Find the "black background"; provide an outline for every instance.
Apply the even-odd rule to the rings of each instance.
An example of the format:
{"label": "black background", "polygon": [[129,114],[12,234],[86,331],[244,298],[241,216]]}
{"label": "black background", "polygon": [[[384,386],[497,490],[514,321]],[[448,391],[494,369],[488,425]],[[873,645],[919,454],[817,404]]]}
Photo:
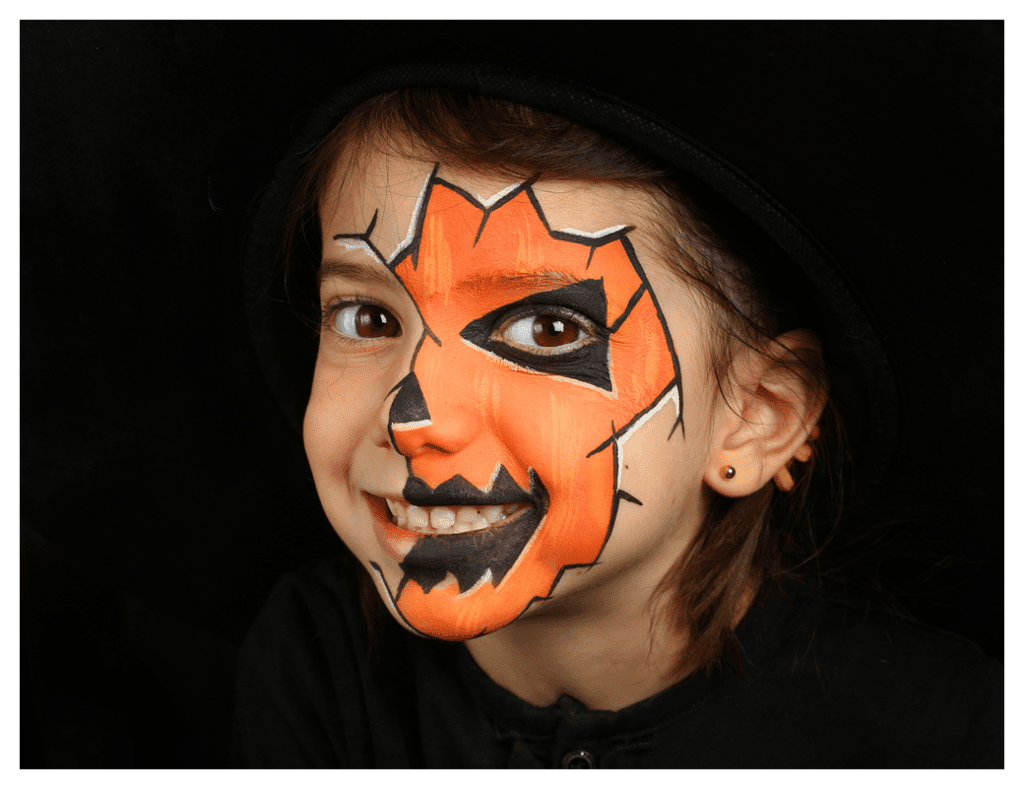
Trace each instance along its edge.
{"label": "black background", "polygon": [[927,557],[893,559],[881,567],[913,612],[1002,656],[1002,92],[1001,23],[433,23],[23,22],[21,32],[21,420],[21,632],[22,766],[217,766],[223,763],[230,714],[232,660],[245,630],[277,576],[341,545],[320,512],[299,440],[289,428],[260,376],[242,305],[240,255],[255,202],[283,148],[314,106],[344,75],[407,45],[459,49],[469,42],[538,61],[558,60],[581,79],[639,102],[670,92],[689,109],[687,131],[713,145],[794,211],[839,259],[850,262],[900,368],[903,424],[896,458],[875,508],[900,515],[899,533],[958,561],[950,569],[931,575]]}

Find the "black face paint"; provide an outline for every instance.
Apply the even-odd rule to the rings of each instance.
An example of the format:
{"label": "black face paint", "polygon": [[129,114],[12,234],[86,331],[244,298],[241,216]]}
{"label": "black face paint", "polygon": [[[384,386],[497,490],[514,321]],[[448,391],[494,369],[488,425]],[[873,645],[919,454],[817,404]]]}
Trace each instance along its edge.
{"label": "black face paint", "polygon": [[490,570],[492,584],[497,586],[516,562],[547,513],[549,501],[547,491],[534,473],[530,473],[530,492],[524,491],[502,466],[489,492],[478,490],[458,474],[433,490],[418,477],[408,480],[402,495],[409,503],[424,507],[445,506],[478,506],[499,505],[517,502],[528,502],[532,507],[509,521],[481,531],[447,535],[422,535],[399,565],[405,574],[399,586],[399,594],[407,580],[414,580],[428,593],[450,573],[456,578],[460,593],[470,589]]}
{"label": "black face paint", "polygon": [[425,422],[430,421],[430,414],[424,397],[415,373],[411,372],[403,378],[397,387],[398,391],[389,411],[389,424],[396,425]]}
{"label": "black face paint", "polygon": [[[591,279],[579,282],[555,290],[534,294],[492,311],[468,324],[461,334],[463,339],[502,358],[532,370],[574,379],[610,391],[612,384],[609,368],[607,318],[607,302],[603,282]],[[595,325],[594,336],[585,345],[567,352],[544,355],[530,352],[493,339],[494,332],[502,323],[520,313],[524,315],[542,313],[545,306],[568,308],[590,319]]]}

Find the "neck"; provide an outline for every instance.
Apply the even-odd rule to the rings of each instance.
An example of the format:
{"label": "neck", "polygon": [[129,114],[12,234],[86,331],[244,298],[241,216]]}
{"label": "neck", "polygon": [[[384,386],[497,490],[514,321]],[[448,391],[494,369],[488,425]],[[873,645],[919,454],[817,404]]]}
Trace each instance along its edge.
{"label": "neck", "polygon": [[[652,604],[633,592],[602,596],[603,606],[580,609],[571,599],[546,601],[555,605],[529,613],[507,627],[465,643],[475,661],[494,682],[529,703],[541,707],[553,705],[561,695],[570,695],[590,709],[617,711],[652,696],[673,685],[686,675],[679,672],[680,658],[685,656],[686,637],[675,629],[671,616],[664,616],[663,606],[671,605],[671,594]],[[752,579],[740,597],[732,625],[737,626],[753,602],[755,585]],[[644,600],[642,606],[636,603],[638,597]]]}
{"label": "neck", "polygon": [[537,609],[497,632],[467,642],[467,647],[477,663],[497,684],[535,706],[550,706],[563,694],[570,695],[591,709],[618,710],[649,697],[674,684],[680,677],[672,672],[686,641],[650,609],[645,598],[638,605],[636,593],[629,595],[602,595],[602,606],[580,609],[571,599],[547,601],[555,605]]}

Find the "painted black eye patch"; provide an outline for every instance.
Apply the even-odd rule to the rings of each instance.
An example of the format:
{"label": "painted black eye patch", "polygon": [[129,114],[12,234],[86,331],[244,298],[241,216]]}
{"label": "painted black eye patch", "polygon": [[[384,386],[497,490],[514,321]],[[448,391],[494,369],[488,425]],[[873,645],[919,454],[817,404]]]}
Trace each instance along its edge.
{"label": "painted black eye patch", "polygon": [[[571,378],[610,391],[612,390],[608,358],[607,301],[602,279],[592,279],[575,283],[555,290],[538,293],[492,311],[468,324],[460,334],[463,339],[499,357],[523,367],[543,373]],[[593,340],[571,351],[550,355],[538,355],[493,339],[492,335],[504,322],[517,313],[527,314],[532,306],[535,312],[543,312],[543,307],[558,307],[570,309],[590,319],[596,328]]]}

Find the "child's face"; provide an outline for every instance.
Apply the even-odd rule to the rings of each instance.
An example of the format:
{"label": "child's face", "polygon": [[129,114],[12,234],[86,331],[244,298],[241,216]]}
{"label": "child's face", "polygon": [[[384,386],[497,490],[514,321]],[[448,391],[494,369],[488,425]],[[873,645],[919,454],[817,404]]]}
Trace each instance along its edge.
{"label": "child's face", "polygon": [[618,594],[647,595],[686,548],[703,514],[701,481],[708,466],[709,424],[714,392],[700,338],[705,328],[689,290],[654,261],[655,244],[646,199],[609,185],[541,181],[529,188],[395,156],[375,155],[334,182],[321,209],[324,257],[320,295],[326,315],[304,429],[305,445],[321,501],[334,528],[375,579],[383,598],[399,621],[422,634],[456,641],[487,633],[549,607],[608,605]]}

